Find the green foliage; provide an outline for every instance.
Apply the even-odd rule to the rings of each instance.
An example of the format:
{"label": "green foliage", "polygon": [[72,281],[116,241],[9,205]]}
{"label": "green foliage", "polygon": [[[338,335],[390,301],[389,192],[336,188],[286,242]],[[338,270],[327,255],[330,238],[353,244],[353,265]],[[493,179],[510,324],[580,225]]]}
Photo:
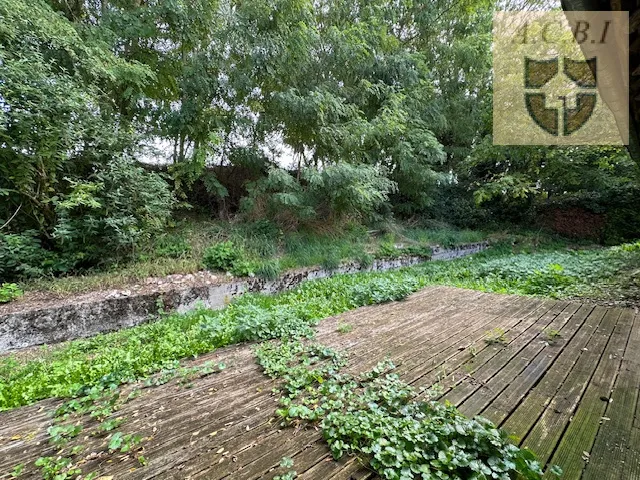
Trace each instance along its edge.
{"label": "green foliage", "polygon": [[383,258],[387,259],[392,258],[396,258],[399,254],[399,250],[392,241],[386,241],[381,243],[377,252],[376,253],[376,258]]}
{"label": "green foliage", "polygon": [[341,257],[338,251],[334,250],[330,250],[321,263],[321,267],[327,270],[331,271],[335,270],[339,268],[341,263]]}
{"label": "green foliage", "polygon": [[506,337],[504,329],[497,327],[491,331],[486,333],[485,339],[484,339],[487,344],[492,345],[497,344],[501,345],[505,345],[508,343],[508,339]]}
{"label": "green foliage", "polygon": [[56,219],[52,201],[66,188],[64,177],[82,171],[91,162],[103,162],[132,146],[134,139],[128,128],[119,129],[109,92],[118,87],[135,91],[154,77],[148,69],[139,64],[129,63],[117,57],[106,45],[95,38],[84,38],[69,20],[58,14],[43,0],[6,0],[0,6],[0,76],[3,80],[0,89],[3,106],[0,116],[1,159],[0,166],[0,219],[8,219],[17,211],[14,223],[18,229],[34,228],[41,234],[50,234]]}
{"label": "green foliage", "polygon": [[[71,400],[64,403],[52,412],[53,424],[47,430],[50,445],[55,446],[57,457],[42,457],[35,462],[35,467],[41,467],[43,477],[55,479],[74,478],[81,473],[80,466],[87,461],[79,456],[85,449],[79,434],[85,432],[84,440],[90,436],[106,439],[102,455],[117,455],[121,460],[125,455],[136,459],[143,467],[147,462],[143,455],[137,455],[143,438],[140,434],[134,433],[113,432],[128,420],[125,416],[112,416],[125,404],[139,395],[141,388],[160,385],[178,377],[181,383],[206,376],[224,369],[224,365],[207,362],[196,366],[181,367],[178,362],[166,362],[163,370],[157,374],[147,377],[144,387],[137,386],[131,390],[128,396],[124,396],[122,386],[114,375],[106,375],[93,385],[80,388]],[[96,478],[98,473],[89,473],[85,478]],[[71,419],[74,423],[67,423]]]}
{"label": "green foliage", "polygon": [[624,251],[629,252],[636,252],[640,251],[640,242],[633,242],[635,243],[624,244],[619,247]]}
{"label": "green foliage", "polygon": [[175,202],[166,182],[157,174],[148,172],[131,160],[125,158],[112,161],[84,181],[71,181],[71,191],[54,202],[58,219],[53,235],[62,250],[73,254],[81,260],[87,259],[94,262],[106,255],[128,254],[143,242],[148,242],[154,234],[163,230],[170,218]]}
{"label": "green foliage", "polygon": [[555,343],[558,338],[562,337],[562,336],[561,332],[555,329],[545,329],[543,332],[545,336],[547,341],[551,344]]}
{"label": "green foliage", "polygon": [[63,268],[64,262],[60,262],[60,256],[43,248],[40,240],[37,236],[37,231],[29,230],[18,234],[4,234],[0,233],[0,277],[7,279],[18,279],[41,276],[53,273],[59,273]]}
{"label": "green foliage", "polygon": [[402,235],[411,240],[429,245],[437,245],[449,248],[462,244],[479,242],[484,240],[482,232],[477,230],[460,229],[452,227],[451,224],[440,221],[421,221],[416,227],[406,228],[401,231]]}
{"label": "green foliage", "polygon": [[77,436],[82,432],[83,428],[81,425],[55,425],[48,428],[47,433],[49,436],[49,442],[53,445],[60,447],[66,445],[69,441],[71,439]]}
{"label": "green foliage", "polygon": [[203,258],[203,265],[210,270],[214,270],[231,272],[240,270],[245,266],[246,260],[245,254],[243,250],[235,245],[232,241],[225,241],[213,245],[205,250]]}
{"label": "green foliage", "polygon": [[278,278],[282,271],[279,260],[268,260],[260,263],[256,266],[255,273],[256,276],[268,280],[274,280]]}
{"label": "green foliage", "polygon": [[392,241],[386,241],[381,243],[376,255],[377,258],[388,259],[392,259],[404,256],[412,256],[430,259],[433,252],[432,248],[430,246],[422,245],[410,245],[397,247]]}
{"label": "green foliage", "polygon": [[[625,285],[619,283],[628,271],[640,267],[640,256],[637,251],[628,251],[620,246],[608,249],[511,254],[511,248],[504,254],[499,250],[448,262],[431,262],[395,271],[362,273],[353,275],[339,275],[329,278],[305,283],[293,290],[273,296],[244,295],[220,312],[202,309],[183,314],[170,314],[155,322],[116,332],[71,342],[59,349],[35,359],[18,361],[10,355],[0,360],[0,409],[12,408],[50,397],[73,397],[83,388],[94,386],[107,379],[115,384],[165,370],[167,363],[207,352],[219,347],[241,341],[277,338],[305,337],[312,334],[312,327],[321,319],[376,302],[399,300],[426,285],[448,285],[494,292],[531,295],[541,290],[528,279],[534,271],[543,271],[555,264],[563,266],[562,275],[572,279],[569,287],[563,280],[557,292],[545,288],[545,295],[561,298],[589,295],[604,298],[626,295]],[[636,287],[631,285],[628,291],[633,295]]]}
{"label": "green foliage", "polygon": [[74,478],[81,473],[81,470],[73,463],[71,458],[67,457],[40,457],[35,463],[36,466],[41,468],[42,475],[45,480],[64,480]]}
{"label": "green foliage", "polygon": [[273,480],[294,480],[297,476],[297,472],[293,471],[289,471],[284,474],[280,475],[273,476]]}
{"label": "green foliage", "polygon": [[356,305],[369,305],[394,301],[404,300],[408,295],[416,291],[419,287],[418,281],[410,281],[401,283],[397,283],[394,279],[377,278],[361,286],[354,287],[353,292],[353,300]]}
{"label": "green foliage", "polygon": [[24,292],[17,285],[13,283],[4,283],[0,285],[0,303],[7,303],[12,301],[22,296]]}
{"label": "green foliage", "polygon": [[431,401],[416,401],[417,393],[393,372],[395,367],[388,361],[380,363],[370,371],[357,375],[345,374],[340,371],[347,364],[340,354],[325,346],[287,341],[262,343],[256,350],[256,355],[266,374],[281,381],[280,408],[276,411],[286,422],[301,421],[318,422],[336,460],[347,454],[360,455],[368,459],[371,466],[382,478],[397,479],[423,478],[428,475],[438,478],[512,478],[516,473],[527,479],[541,479],[543,473],[533,454],[510,443],[505,433],[483,418],[466,419],[452,405]]}
{"label": "green foliage", "polygon": [[606,214],[606,223],[603,229],[582,233],[610,244],[636,238],[640,227],[640,218],[637,207],[638,186],[637,177],[637,167],[623,148],[606,146],[594,147],[494,146],[488,136],[473,152],[466,163],[467,171],[476,202],[483,205],[496,220],[521,222],[537,217],[543,222],[556,210],[578,209],[597,214]]}
{"label": "green foliage", "polygon": [[[50,354],[26,363],[17,363],[10,357],[0,360],[0,410],[30,403],[43,398],[77,396],[78,392],[107,380],[116,384],[162,371],[169,362],[211,351],[218,347],[242,341],[311,336],[313,332],[312,327],[321,319],[376,301],[387,301],[405,296],[410,288],[418,288],[420,283],[408,281],[398,271],[387,274],[344,275],[304,284],[292,291],[273,296],[245,295],[220,312],[202,309],[184,314],[172,314],[155,322],[85,340],[74,341]],[[393,287],[391,278],[403,286]]]}
{"label": "green foliage", "polygon": [[364,251],[360,253],[355,257],[355,261],[359,264],[360,268],[364,268],[362,269],[368,268],[372,266],[375,259],[375,257],[369,253]]}
{"label": "green foliage", "polygon": [[155,254],[160,257],[179,258],[187,257],[192,251],[192,246],[183,237],[176,235],[164,235],[159,237],[154,246]]}
{"label": "green foliage", "polygon": [[13,468],[10,474],[12,478],[17,478],[21,476],[24,470],[24,463],[20,463]]}
{"label": "green foliage", "polygon": [[320,171],[310,168],[302,170],[298,179],[282,168],[273,168],[269,170],[268,176],[253,183],[249,188],[249,197],[244,199],[244,209],[251,215],[272,218],[281,225],[288,228],[296,227],[300,222],[335,221],[347,218],[360,220],[373,218],[389,200],[389,194],[395,191],[396,185],[386,177],[384,170],[366,165],[353,165],[343,163],[328,166]]}
{"label": "green foliage", "polygon": [[339,323],[337,329],[338,332],[342,334],[350,333],[353,329],[353,325],[346,323]]}
{"label": "green foliage", "polygon": [[136,447],[142,440],[142,436],[135,434],[126,434],[126,435],[121,432],[117,432],[112,435],[108,444],[108,449],[112,451],[118,451],[121,453],[126,453],[130,451]]}
{"label": "green foliage", "polygon": [[147,172],[129,159],[121,159],[112,161],[98,169],[84,180],[67,180],[69,192],[51,198],[56,220],[48,243],[52,250],[45,249],[36,230],[27,230],[18,234],[0,234],[0,273],[4,278],[23,279],[71,272],[78,268],[95,266],[111,259],[125,258],[141,245],[149,242],[153,235],[163,230],[170,218],[175,202],[166,182],[157,174]]}

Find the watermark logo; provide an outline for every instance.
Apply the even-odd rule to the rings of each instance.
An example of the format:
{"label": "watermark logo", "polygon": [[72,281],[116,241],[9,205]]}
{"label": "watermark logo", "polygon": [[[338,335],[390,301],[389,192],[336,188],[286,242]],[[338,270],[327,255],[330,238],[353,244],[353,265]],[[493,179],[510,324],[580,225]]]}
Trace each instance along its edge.
{"label": "watermark logo", "polygon": [[494,71],[494,144],[567,145],[595,144],[619,145],[628,143],[628,12],[499,12],[494,16],[493,47]]}

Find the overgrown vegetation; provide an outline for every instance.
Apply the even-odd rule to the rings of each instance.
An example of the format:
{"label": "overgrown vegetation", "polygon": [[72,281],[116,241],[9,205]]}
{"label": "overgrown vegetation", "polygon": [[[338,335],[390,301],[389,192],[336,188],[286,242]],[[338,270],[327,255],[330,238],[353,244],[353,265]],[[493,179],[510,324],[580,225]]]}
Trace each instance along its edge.
{"label": "overgrown vegetation", "polygon": [[[556,298],[583,296],[611,299],[636,298],[638,291],[635,272],[640,264],[640,251],[633,245],[604,249],[510,254],[512,246],[449,262],[431,262],[394,271],[345,275],[305,283],[292,291],[273,296],[245,295],[220,312],[203,309],[184,314],[172,314],[155,322],[122,331],[71,342],[62,347],[49,351],[45,348],[37,359],[21,362],[9,356],[0,361],[0,408],[11,408],[54,396],[67,397],[75,395],[79,389],[96,384],[105,376],[121,381],[142,377],[165,367],[166,363],[197,355],[231,343],[311,334],[313,325],[321,319],[361,306],[401,299],[425,285],[441,284],[494,292],[550,296]],[[545,288],[540,288],[539,276],[543,276]]]}
{"label": "overgrown vegetation", "polygon": [[[36,461],[45,479],[75,478],[81,471],[74,459],[82,445],[74,444],[85,432],[67,418],[85,414],[95,419],[94,433],[105,440],[104,449],[126,456],[138,451],[141,438],[123,432],[113,413],[125,383],[135,381],[156,386],[178,376],[186,381],[216,369],[210,366],[192,372],[178,362],[235,342],[261,341],[257,354],[266,372],[284,380],[283,419],[318,421],[335,455],[363,454],[384,478],[408,478],[434,469],[442,477],[540,478],[539,468],[528,453],[510,445],[490,423],[462,418],[452,406],[414,399],[416,393],[396,377],[388,363],[358,377],[341,373],[341,356],[323,347],[294,340],[312,336],[318,320],[361,306],[400,300],[425,285],[440,284],[497,292],[562,298],[583,297],[611,300],[637,300],[640,243],[586,250],[580,239],[610,246],[640,237],[638,166],[621,147],[495,146],[491,140],[491,17],[506,4],[490,0],[412,2],[279,0],[101,1],[3,0],[0,11],[0,304],[35,290],[70,293],[145,281],[148,277],[209,271],[274,279],[287,269],[317,265],[333,271],[347,260],[371,267],[375,260],[411,255],[429,258],[435,245],[450,246],[491,237],[498,246],[488,253],[448,263],[436,262],[392,272],[341,276],[310,283],[278,296],[247,295],[221,311],[200,309],[184,314],[173,313],[135,328],[42,350],[36,358],[3,357],[0,361],[0,409],[10,409],[55,396],[68,400],[48,434],[59,454]],[[575,238],[571,251],[564,240],[551,246],[548,235],[500,236],[502,226],[514,232],[533,225]],[[492,331],[484,339],[497,347],[506,342],[504,332]],[[283,458],[281,479],[295,477],[291,462]],[[552,343],[559,333],[550,330],[542,335]],[[337,330],[346,334],[352,326],[340,323]],[[17,465],[11,476],[20,476],[23,466]]]}
{"label": "overgrown vegetation", "polygon": [[[222,4],[216,0],[63,2],[56,0],[5,0],[0,6],[0,99],[0,282],[12,282],[91,274],[95,278],[59,284],[116,283],[115,278],[193,272],[201,267],[203,250],[215,241],[231,241],[247,250],[248,263],[239,262],[235,273],[274,277],[278,271],[311,262],[332,267],[345,258],[369,261],[375,250],[346,251],[337,239],[350,224],[370,230],[389,222],[446,222],[458,228],[540,225],[610,245],[636,238],[640,231],[637,167],[621,147],[494,147],[491,137],[491,16],[505,4],[486,0],[392,4],[378,0],[364,7],[349,0],[328,3],[319,9],[311,0],[260,0]],[[182,230],[172,230],[191,209],[205,219],[236,223],[256,232],[252,243],[283,253],[278,261],[235,238],[215,239],[203,247],[189,243]],[[309,241],[313,235],[336,240],[332,250],[316,255],[326,240]],[[435,243],[447,245],[461,240],[444,229]],[[306,253],[284,253],[299,234]],[[263,233],[274,229],[285,237],[279,240]],[[141,167],[139,160],[151,160],[159,165]],[[418,232],[412,240],[429,244]]]}
{"label": "overgrown vegetation", "polygon": [[[201,376],[219,371],[224,365],[180,366],[180,361],[237,342],[259,341],[256,354],[266,374],[282,379],[280,415],[285,422],[304,421],[318,423],[335,457],[353,453],[364,457],[382,477],[392,479],[412,478],[425,472],[437,472],[443,478],[467,478],[475,474],[510,479],[517,473],[528,479],[540,479],[542,473],[531,452],[517,448],[494,426],[482,418],[466,419],[454,407],[430,400],[404,383],[393,373],[394,365],[385,361],[369,372],[353,375],[341,372],[346,362],[340,353],[302,339],[314,337],[314,325],[323,318],[365,305],[398,301],[427,284],[445,284],[490,291],[565,297],[580,294],[601,295],[617,284],[619,295],[628,297],[637,291],[631,283],[619,284],[620,278],[631,278],[626,269],[640,265],[640,246],[635,243],[607,249],[527,253],[528,245],[523,245],[524,252],[514,253],[511,243],[482,254],[449,262],[431,262],[394,271],[339,276],[305,283],[292,291],[273,296],[245,295],[220,311],[200,309],[184,314],[168,314],[155,322],[41,351],[37,358],[24,359],[7,355],[0,362],[0,410],[11,409],[53,396],[69,399],[56,413],[57,423],[48,431],[52,443],[59,446],[63,455],[39,458],[37,465],[45,478],[70,478],[80,473],[73,457],[82,451],[81,432],[74,420],[81,414],[95,419],[95,434],[105,438],[104,450],[134,456],[142,466],[147,461],[139,451],[141,438],[134,433],[121,433],[122,419],[112,416],[120,404],[136,397],[136,389],[123,396],[124,386],[137,380],[142,387],[161,385],[175,378],[187,385]],[[488,343],[504,343],[504,332],[493,331],[486,334]],[[541,289],[535,272],[545,277],[545,285],[555,285],[555,290]],[[296,477],[292,469],[281,475],[284,479]],[[557,333],[545,332],[551,342]],[[349,325],[338,325],[346,333]],[[281,468],[291,468],[289,461]]]}
{"label": "overgrown vegetation", "polygon": [[[257,357],[266,374],[282,381],[279,416],[287,423],[300,421],[318,423],[334,457],[338,459],[347,453],[366,457],[372,469],[386,479],[396,480],[426,477],[435,475],[439,478],[512,478],[517,474],[526,479],[541,479],[543,472],[531,451],[514,446],[505,434],[483,418],[467,419],[452,406],[431,400],[417,400],[418,392],[400,380],[394,372],[394,365],[388,361],[382,362],[369,371],[354,375],[340,372],[346,361],[338,353],[322,345],[287,340],[262,343],[256,350]],[[550,470],[561,475],[561,470],[555,467]]]}
{"label": "overgrown vegetation", "polygon": [[[335,266],[340,263],[354,261],[365,267],[370,266],[375,258],[395,258],[405,255],[430,256],[432,245],[454,245],[486,238],[484,233],[431,224],[404,226],[391,222],[382,224],[372,231],[357,223],[344,223],[340,231],[316,229],[302,229],[292,232],[284,231],[268,220],[249,222],[228,222],[210,221],[199,216],[182,222],[168,232],[154,237],[150,245],[136,249],[136,259],[105,270],[95,269],[88,270],[81,276],[46,277],[19,282],[20,288],[28,293],[34,291],[49,291],[60,294],[75,293],[140,283],[150,277],[158,277],[174,274],[192,274],[205,268],[240,275],[254,274],[262,278],[273,279],[286,270],[311,266]],[[216,260],[210,257],[218,249],[227,250],[226,256],[234,258],[235,269],[230,264],[218,265]],[[14,254],[0,246],[0,258],[15,259]]]}
{"label": "overgrown vegetation", "polygon": [[0,303],[7,303],[20,297],[24,293],[16,284],[12,283],[4,283],[0,285]]}
{"label": "overgrown vegetation", "polygon": [[[82,473],[82,455],[85,451],[84,440],[91,437],[94,442],[98,439],[103,445],[97,448],[107,455],[117,455],[121,459],[128,457],[135,458],[140,466],[146,465],[147,461],[142,452],[142,444],[145,439],[138,433],[124,433],[120,429],[129,419],[117,413],[127,403],[141,395],[142,389],[164,384],[177,378],[179,384],[188,385],[192,381],[222,371],[225,367],[224,363],[216,365],[210,362],[190,367],[180,367],[177,361],[155,374],[147,377],[143,385],[138,384],[126,391],[118,382],[108,375],[104,377],[94,386],[81,389],[75,397],[62,405],[52,412],[53,424],[47,429],[48,443],[57,448],[55,456],[40,457],[34,463],[44,479],[59,480],[75,478]],[[19,464],[14,470],[16,477],[22,474],[25,464]],[[83,478],[94,479],[100,474],[96,471],[91,471]],[[91,420],[83,426],[81,422],[86,419]]]}

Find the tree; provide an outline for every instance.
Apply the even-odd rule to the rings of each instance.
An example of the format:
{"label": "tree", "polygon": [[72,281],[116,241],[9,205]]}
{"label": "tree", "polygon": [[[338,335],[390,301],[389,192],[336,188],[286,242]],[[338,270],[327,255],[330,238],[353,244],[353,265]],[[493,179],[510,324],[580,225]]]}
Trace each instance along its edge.
{"label": "tree", "polygon": [[8,0],[0,3],[0,155],[3,159],[0,163],[0,218],[8,219],[17,211],[13,227],[38,229],[42,235],[49,237],[56,219],[52,202],[65,186],[64,178],[86,170],[94,162],[100,162],[135,147],[133,132],[120,128],[118,112],[106,91],[125,88],[138,89],[154,75],[142,65],[127,62],[111,53],[104,43],[96,39],[84,40],[69,21],[55,12],[44,1]]}

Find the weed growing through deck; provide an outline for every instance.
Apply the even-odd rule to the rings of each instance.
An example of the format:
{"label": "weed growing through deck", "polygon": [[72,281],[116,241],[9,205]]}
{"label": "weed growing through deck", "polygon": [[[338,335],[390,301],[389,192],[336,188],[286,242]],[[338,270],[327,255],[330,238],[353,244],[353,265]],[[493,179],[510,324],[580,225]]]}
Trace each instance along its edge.
{"label": "weed growing through deck", "polygon": [[337,327],[337,331],[342,334],[350,333],[353,329],[353,325],[346,323],[339,323]]}
{"label": "weed growing through deck", "polygon": [[24,463],[20,463],[14,467],[10,473],[11,477],[16,478],[21,476],[23,472],[25,465]]}
{"label": "weed growing through deck", "polygon": [[[318,423],[334,457],[338,459],[347,454],[362,455],[382,478],[393,480],[420,478],[492,478],[509,479],[517,475],[529,480],[542,478],[543,473],[533,454],[510,443],[505,433],[500,431],[489,421],[480,417],[469,419],[460,414],[454,406],[430,400],[417,402],[418,392],[400,380],[394,372],[395,366],[389,361],[381,362],[369,372],[353,375],[340,372],[346,364],[345,356],[325,346],[297,341],[279,340],[261,343],[256,349],[257,358],[267,375],[281,380],[280,408],[276,411],[286,424],[306,422]],[[550,473],[561,473],[555,467]]]}
{"label": "weed growing through deck", "polygon": [[[39,468],[44,479],[63,480],[69,478],[75,478],[82,472],[80,467],[84,462],[80,456],[86,448],[80,441],[73,441],[84,431],[93,438],[104,438],[100,455],[105,456],[117,454],[121,460],[125,455],[135,458],[141,466],[146,465],[147,460],[140,452],[143,439],[141,434],[116,431],[128,420],[123,417],[114,417],[121,407],[139,395],[141,389],[135,388],[124,397],[122,387],[113,382],[112,378],[105,376],[98,385],[80,390],[77,397],[65,403],[53,412],[54,424],[48,428],[49,443],[57,448],[55,457],[40,457],[33,465]],[[223,370],[225,366],[221,363],[216,365],[212,362],[207,362],[201,365],[190,367],[168,367],[145,381],[142,388],[160,385],[177,378],[181,384],[187,379],[201,378]],[[14,468],[15,476],[21,475],[26,465],[22,464]],[[95,478],[98,473],[93,471],[84,478]]]}
{"label": "weed growing through deck", "polygon": [[[21,361],[9,356],[0,361],[0,409],[7,409],[55,396],[70,398],[60,416],[88,414],[99,422],[97,433],[117,436],[120,425],[111,421],[120,401],[115,392],[124,383],[158,374],[149,380],[150,385],[166,383],[175,374],[190,382],[189,373],[179,367],[179,360],[210,351],[218,347],[244,341],[299,338],[314,335],[313,327],[319,320],[360,306],[401,299],[425,285],[444,284],[490,291],[526,294],[538,293],[538,284],[530,282],[523,270],[543,271],[547,266],[557,273],[556,265],[562,265],[562,289],[553,296],[567,296],[582,292],[600,292],[627,265],[637,265],[640,257],[637,250],[622,247],[598,251],[524,254],[506,259],[495,252],[447,263],[437,262],[390,272],[342,276],[306,283],[293,291],[274,296],[247,295],[220,311],[201,309],[185,314],[171,314],[154,323],[86,340],[72,342],[61,348],[45,353],[40,359]],[[57,436],[68,436],[67,456],[43,457],[38,461],[44,475],[63,479],[76,468],[72,456],[80,454],[81,445],[71,445],[74,437],[59,429]],[[344,447],[343,453],[360,453],[370,455],[389,451],[375,439],[371,439],[352,425],[349,431],[358,442],[341,445],[343,439],[336,422],[339,436],[329,438],[332,448]],[[453,410],[439,410],[435,404],[426,411],[410,402],[391,413],[406,412],[393,422],[415,422],[414,415],[438,415],[455,422],[445,428],[454,428],[463,418]],[[314,381],[324,386],[321,393],[331,386],[339,388],[342,373],[326,376],[320,371],[298,377],[299,387]],[[316,406],[297,403],[293,402],[287,410],[288,419],[311,420],[318,413]],[[411,455],[401,450],[399,465],[386,466],[382,457],[378,459],[382,474],[390,478],[402,471]],[[117,442],[128,452],[137,448],[137,440],[120,432]],[[396,399],[396,392],[386,392],[384,383],[369,392],[374,400],[380,395]],[[461,460],[457,457],[446,458],[453,464],[443,464],[439,451],[431,466],[444,465],[448,468]],[[329,353],[318,347],[315,356],[334,361]],[[532,458],[523,459],[526,468],[533,468]],[[361,443],[372,442],[371,451],[365,451]],[[137,459],[141,465],[147,461],[140,455]],[[342,411],[329,418],[341,418]],[[402,391],[406,387],[392,383]],[[109,389],[101,390],[101,386],[109,385]],[[381,418],[366,418],[370,422]]]}
{"label": "weed growing through deck", "polygon": [[551,329],[547,329],[543,330],[544,335],[545,334],[547,342],[551,344],[555,343],[556,340],[562,336],[560,331],[559,330]]}
{"label": "weed growing through deck", "polygon": [[486,333],[486,336],[484,340],[488,345],[493,345],[497,344],[502,345],[506,345],[508,342],[504,329],[498,327]]}
{"label": "weed growing through deck", "polygon": [[[280,475],[276,475],[272,480],[294,480],[297,476],[297,472],[293,470],[290,470],[285,473]],[[294,466],[294,461],[289,457],[282,457],[279,466],[284,469],[290,469]]]}
{"label": "weed growing through deck", "polygon": [[81,469],[74,464],[71,458],[58,456],[59,457],[40,457],[35,463],[36,466],[41,468],[42,475],[45,480],[64,480],[74,478],[80,474],[81,474]]}

